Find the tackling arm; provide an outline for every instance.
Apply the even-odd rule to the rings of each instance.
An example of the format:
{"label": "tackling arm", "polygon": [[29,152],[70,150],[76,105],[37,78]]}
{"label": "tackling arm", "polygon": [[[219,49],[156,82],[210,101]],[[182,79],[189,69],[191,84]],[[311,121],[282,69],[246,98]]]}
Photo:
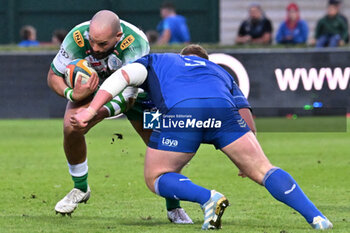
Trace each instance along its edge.
{"label": "tackling arm", "polygon": [[248,108],[242,108],[238,110],[240,111],[239,112],[241,116],[248,125],[252,132],[256,135],[257,132],[254,120],[250,109]]}
{"label": "tackling arm", "polygon": [[104,81],[99,90],[92,101],[89,107],[85,109],[71,118],[71,124],[76,127],[85,127],[90,120],[96,115],[98,109],[100,109],[103,105],[109,101],[114,97],[119,94],[128,86],[138,86],[142,84],[146,79],[148,74],[147,70],[144,66],[139,63],[132,63],[123,67],[114,73]]}
{"label": "tackling arm", "polygon": [[[255,124],[251,111],[251,109],[247,108],[242,108],[238,110],[241,116],[248,125],[252,132],[256,135],[257,132]],[[239,176],[241,176],[243,178],[247,177],[240,169],[238,175]]]}

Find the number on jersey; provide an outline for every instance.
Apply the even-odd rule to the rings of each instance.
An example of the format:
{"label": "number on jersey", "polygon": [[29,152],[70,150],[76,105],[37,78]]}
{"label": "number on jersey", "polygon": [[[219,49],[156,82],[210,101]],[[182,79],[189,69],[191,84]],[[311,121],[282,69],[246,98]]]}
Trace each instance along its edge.
{"label": "number on jersey", "polygon": [[205,61],[194,60],[187,58],[183,58],[188,62],[185,62],[185,66],[206,66],[206,65]]}

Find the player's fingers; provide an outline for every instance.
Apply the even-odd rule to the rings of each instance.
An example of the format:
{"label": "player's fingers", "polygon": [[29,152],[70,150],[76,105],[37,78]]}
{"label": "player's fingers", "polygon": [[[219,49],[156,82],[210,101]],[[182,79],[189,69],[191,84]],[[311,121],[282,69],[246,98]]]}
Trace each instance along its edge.
{"label": "player's fingers", "polygon": [[81,128],[85,128],[88,124],[88,122],[80,122],[80,126]]}
{"label": "player's fingers", "polygon": [[88,86],[89,84],[89,88],[92,90],[95,90],[97,87],[98,83],[98,79],[96,73],[92,73],[92,74],[88,80],[87,83]]}
{"label": "player's fingers", "polygon": [[93,72],[87,82],[88,83],[90,84],[93,83],[96,78],[96,74],[94,73]]}
{"label": "player's fingers", "polygon": [[92,73],[91,78],[96,79],[98,78],[98,75],[96,73]]}
{"label": "player's fingers", "polygon": [[79,73],[77,77],[77,83],[76,81],[75,87],[77,87],[81,86],[82,77]]}
{"label": "player's fingers", "polygon": [[98,75],[96,73],[92,73],[91,78],[92,78],[92,82],[98,82],[99,80]]}
{"label": "player's fingers", "polygon": [[70,118],[70,122],[76,122],[77,121],[76,116],[76,114],[72,115]]}
{"label": "player's fingers", "polygon": [[76,126],[77,124],[76,119],[73,117],[71,117],[70,120],[70,122],[72,126]]}
{"label": "player's fingers", "polygon": [[96,81],[94,81],[90,83],[90,89],[92,90],[96,90],[98,85],[98,82]]}
{"label": "player's fingers", "polygon": [[84,123],[79,121],[72,117],[70,120],[71,125],[75,128],[81,130],[87,126],[87,123]]}
{"label": "player's fingers", "polygon": [[98,87],[99,79],[97,74],[95,73],[92,74],[93,79],[92,82],[92,86],[94,90]]}
{"label": "player's fingers", "polygon": [[238,175],[239,176],[241,176],[243,178],[247,177],[246,176],[240,169]]}

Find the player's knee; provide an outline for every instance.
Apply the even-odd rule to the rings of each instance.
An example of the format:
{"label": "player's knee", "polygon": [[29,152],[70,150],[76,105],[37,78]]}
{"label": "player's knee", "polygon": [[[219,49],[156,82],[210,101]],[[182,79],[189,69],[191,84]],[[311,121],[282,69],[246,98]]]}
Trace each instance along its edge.
{"label": "player's knee", "polygon": [[150,174],[147,174],[145,171],[144,178],[145,178],[145,182],[147,186],[151,191],[155,193],[155,189],[154,186],[156,179],[156,177],[155,177]]}
{"label": "player's knee", "polygon": [[74,127],[70,124],[71,123],[67,124],[65,122],[64,127],[64,135],[65,137],[75,135],[84,135],[86,132],[86,130],[82,130]]}
{"label": "player's knee", "polygon": [[263,164],[262,164],[258,167],[252,170],[251,174],[249,176],[250,178],[262,186],[264,178],[268,171],[274,167],[271,163],[267,162]]}
{"label": "player's knee", "polygon": [[147,186],[150,190],[151,191],[155,193],[154,182],[155,182],[154,179],[147,178],[149,179],[145,178],[145,181]]}

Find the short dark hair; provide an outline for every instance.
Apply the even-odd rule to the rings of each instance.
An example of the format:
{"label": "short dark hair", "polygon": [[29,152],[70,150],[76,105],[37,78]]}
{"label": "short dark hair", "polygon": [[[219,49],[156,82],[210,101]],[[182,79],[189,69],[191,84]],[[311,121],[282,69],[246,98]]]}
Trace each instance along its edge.
{"label": "short dark hair", "polygon": [[207,51],[201,46],[197,44],[190,44],[182,49],[180,53],[182,55],[192,55],[190,54],[196,55],[202,58],[209,60],[209,57]]}
{"label": "short dark hair", "polygon": [[148,40],[150,44],[153,44],[157,42],[158,38],[158,36],[159,36],[157,31],[153,30],[148,30],[150,31],[146,31],[146,35]]}
{"label": "short dark hair", "polygon": [[62,43],[66,36],[68,32],[64,29],[58,29],[54,31],[52,35],[52,36],[56,37],[59,42]]}
{"label": "short dark hair", "polygon": [[328,3],[330,5],[339,5],[343,2],[340,0],[329,0]]}
{"label": "short dark hair", "polygon": [[22,39],[27,40],[30,38],[33,33],[35,33],[35,31],[36,31],[34,27],[30,25],[26,25],[22,27],[20,31],[20,35]]}
{"label": "short dark hair", "polygon": [[166,9],[175,11],[176,9],[175,5],[171,2],[163,2],[161,6],[161,9]]}

